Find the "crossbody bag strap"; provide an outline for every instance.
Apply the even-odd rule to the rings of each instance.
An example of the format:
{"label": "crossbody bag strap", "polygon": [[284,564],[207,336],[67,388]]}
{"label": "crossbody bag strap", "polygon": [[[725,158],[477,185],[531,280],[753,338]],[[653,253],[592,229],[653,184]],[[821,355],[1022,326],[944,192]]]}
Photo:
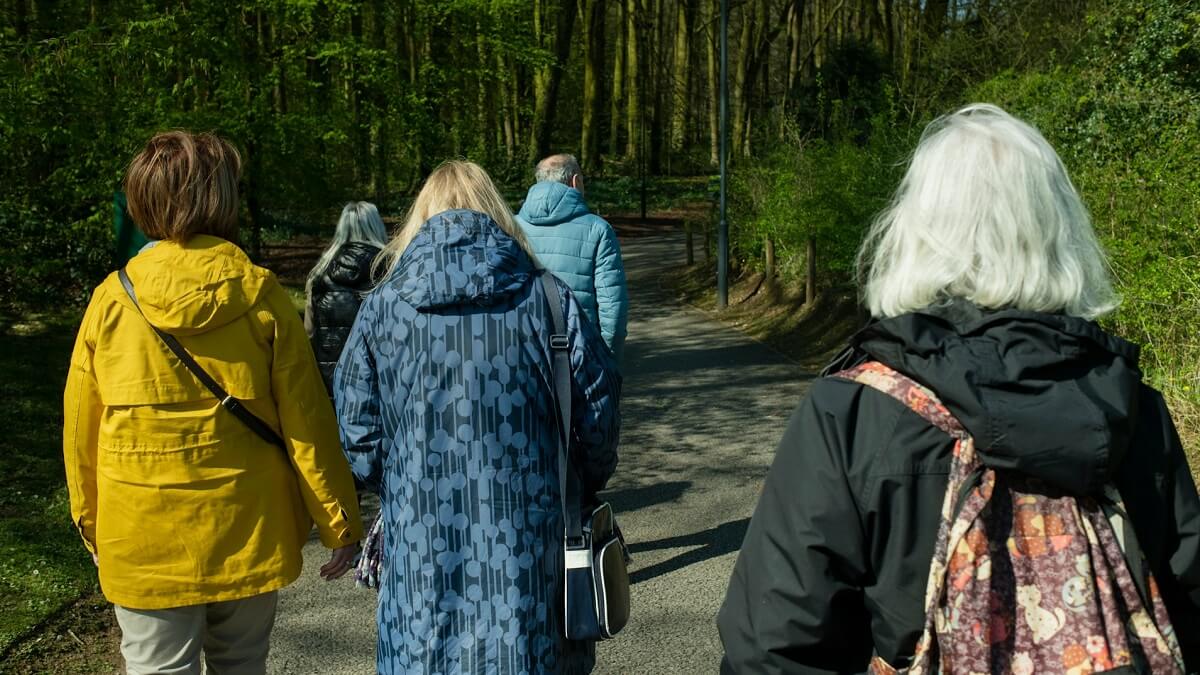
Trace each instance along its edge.
{"label": "crossbody bag strap", "polygon": [[286,446],[283,440],[270,426],[247,409],[240,400],[232,396],[194,360],[175,336],[167,333],[151,323],[142,312],[131,281],[123,267],[117,272],[120,282],[139,313],[149,326],[168,348],[191,373],[217,398],[221,405],[265,441],[286,451]]}
{"label": "crossbody bag strap", "polygon": [[579,478],[572,469],[569,456],[571,421],[571,377],[568,334],[561,304],[561,296],[554,277],[547,271],[542,271],[541,278],[549,306],[552,323],[552,333],[550,337],[550,345],[553,358],[553,380],[558,413],[559,449],[558,455],[560,491],[568,544],[579,543],[582,538],[582,488]]}

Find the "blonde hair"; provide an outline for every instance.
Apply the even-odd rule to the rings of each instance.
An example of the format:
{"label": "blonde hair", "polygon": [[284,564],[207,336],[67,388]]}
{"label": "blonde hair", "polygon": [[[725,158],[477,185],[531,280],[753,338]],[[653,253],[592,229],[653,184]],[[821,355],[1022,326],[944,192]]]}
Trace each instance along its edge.
{"label": "blonde hair", "polygon": [[1055,312],[1092,319],[1114,310],[1119,302],[1112,285],[1105,255],[1094,233],[1089,216],[1058,155],[1037,129],[990,104],[973,104],[933,122],[926,129],[890,205],[875,219],[858,257],[860,276],[865,278],[864,302],[874,317],[892,317],[960,297],[984,308]]}
{"label": "blonde hair", "polygon": [[[450,210],[463,209],[479,212],[491,217],[505,233],[514,239],[537,265],[536,258],[523,232],[513,216],[510,206],[503,198],[485,170],[473,162],[462,160],[449,160],[438,166],[427,178],[407,214],[404,222],[376,260],[373,267],[373,276],[381,279],[390,276],[404,253],[424,223],[437,214]],[[377,274],[383,267],[388,271],[383,275]]]}
{"label": "blonde hair", "polygon": [[237,184],[241,173],[241,156],[228,141],[210,133],[194,134],[182,130],[156,134],[130,163],[124,181],[129,212],[140,229],[149,239],[185,242],[196,234],[207,234],[230,240],[237,239],[239,199]]}

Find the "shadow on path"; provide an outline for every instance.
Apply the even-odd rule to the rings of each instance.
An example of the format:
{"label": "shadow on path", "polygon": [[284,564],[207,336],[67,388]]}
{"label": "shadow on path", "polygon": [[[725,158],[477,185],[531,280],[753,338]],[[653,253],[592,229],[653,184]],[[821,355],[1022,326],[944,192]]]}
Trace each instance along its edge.
{"label": "shadow on path", "polygon": [[615,511],[619,513],[639,510],[651,506],[678,501],[689,488],[693,485],[692,481],[667,481],[651,485],[604,491],[599,497],[611,503]]}
{"label": "shadow on path", "polygon": [[631,576],[632,583],[636,584],[706,560],[739,550],[749,524],[750,518],[745,518],[725,523],[711,530],[648,542],[635,543],[629,546],[633,554],[656,549],[701,546],[654,565],[636,570]]}

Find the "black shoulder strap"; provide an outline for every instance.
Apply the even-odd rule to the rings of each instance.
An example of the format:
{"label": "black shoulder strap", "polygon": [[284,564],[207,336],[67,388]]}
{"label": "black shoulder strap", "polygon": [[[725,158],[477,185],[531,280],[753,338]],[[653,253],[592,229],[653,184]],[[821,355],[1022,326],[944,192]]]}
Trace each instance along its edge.
{"label": "black shoulder strap", "polygon": [[542,271],[541,278],[549,306],[553,327],[550,343],[553,360],[553,376],[555,395],[558,410],[560,491],[568,544],[577,543],[582,537],[582,487],[577,475],[570,465],[569,457],[571,421],[571,378],[568,335],[561,304],[561,297],[554,277],[549,271]]}
{"label": "black shoulder strap", "polygon": [[[283,439],[263,421],[243,406],[241,401],[226,392],[191,356],[176,338],[155,326],[146,319],[147,324],[187,369],[217,398],[221,405],[241,421],[263,440],[282,449],[286,449]],[[118,276],[124,289],[138,311],[145,318],[141,311],[132,283],[123,267],[118,272]]]}

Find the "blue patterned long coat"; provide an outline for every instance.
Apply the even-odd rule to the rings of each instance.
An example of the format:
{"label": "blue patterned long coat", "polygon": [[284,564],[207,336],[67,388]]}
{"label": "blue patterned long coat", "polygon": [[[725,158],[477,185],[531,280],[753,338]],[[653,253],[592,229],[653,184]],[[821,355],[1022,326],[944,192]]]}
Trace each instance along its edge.
{"label": "blue patterned long coat", "polygon": [[[438,214],[423,225],[388,279],[365,299],[335,375],[335,395],[343,443],[356,475],[380,493],[384,518],[384,559],[377,615],[379,630],[377,660],[379,673],[565,673],[591,670],[593,646],[561,640],[562,525],[549,339],[552,325],[538,270],[532,258],[487,215],[461,209]],[[572,376],[573,458],[588,489],[599,491],[615,470],[620,379],[609,351],[564,284],[558,282],[568,327]]]}

